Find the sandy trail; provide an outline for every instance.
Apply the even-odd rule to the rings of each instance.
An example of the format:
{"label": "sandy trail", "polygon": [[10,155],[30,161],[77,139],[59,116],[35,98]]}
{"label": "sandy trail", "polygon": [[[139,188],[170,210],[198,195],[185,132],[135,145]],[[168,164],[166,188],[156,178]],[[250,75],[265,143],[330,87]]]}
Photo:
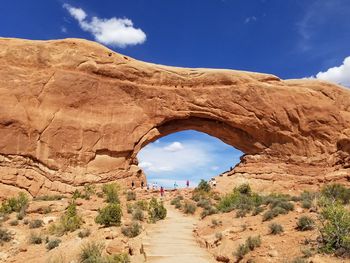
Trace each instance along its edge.
{"label": "sandy trail", "polygon": [[168,210],[167,218],[157,223],[153,229],[144,240],[144,247],[147,258],[146,262],[155,263],[213,263],[215,262],[205,248],[201,248],[195,239],[192,232],[197,221],[192,217],[187,217],[182,214],[171,206],[167,206],[167,212]]}

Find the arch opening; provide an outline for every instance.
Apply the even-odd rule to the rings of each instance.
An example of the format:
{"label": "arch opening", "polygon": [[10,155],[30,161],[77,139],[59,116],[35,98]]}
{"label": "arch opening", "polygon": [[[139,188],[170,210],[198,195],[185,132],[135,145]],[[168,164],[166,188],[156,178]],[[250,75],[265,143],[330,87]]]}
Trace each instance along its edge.
{"label": "arch opening", "polygon": [[137,157],[139,166],[144,172],[150,185],[155,184],[167,188],[182,187],[186,187],[186,181],[189,180],[191,188],[196,186],[201,179],[208,180],[213,177],[231,169],[240,162],[240,158],[243,154],[243,152],[217,138],[206,133],[197,131],[192,129],[188,129],[164,135],[153,142],[146,145],[138,152]]}

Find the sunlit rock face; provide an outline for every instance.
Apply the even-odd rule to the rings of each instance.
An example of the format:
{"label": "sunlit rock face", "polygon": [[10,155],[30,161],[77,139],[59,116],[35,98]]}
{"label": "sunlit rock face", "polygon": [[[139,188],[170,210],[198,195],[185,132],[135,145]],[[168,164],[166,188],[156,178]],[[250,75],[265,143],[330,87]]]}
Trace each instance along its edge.
{"label": "sunlit rock face", "polygon": [[297,181],[297,177],[306,175],[321,181],[331,174],[335,180],[345,180],[350,177],[350,93],[347,89],[328,83],[315,80],[282,80],[272,75],[230,70],[177,68],[142,62],[114,52],[96,43],[77,39],[46,41],[34,41],[15,39],[0,39],[0,181],[5,193],[22,189],[28,191],[32,196],[50,192],[70,193],[78,186],[88,183],[101,183],[119,180],[126,184],[133,181],[137,184],[146,179],[137,165],[136,155],[142,147],[160,137],[180,130],[193,129],[210,134],[243,151],[246,155],[241,163],[233,172],[254,174],[268,181],[272,174],[277,174],[276,179]]}

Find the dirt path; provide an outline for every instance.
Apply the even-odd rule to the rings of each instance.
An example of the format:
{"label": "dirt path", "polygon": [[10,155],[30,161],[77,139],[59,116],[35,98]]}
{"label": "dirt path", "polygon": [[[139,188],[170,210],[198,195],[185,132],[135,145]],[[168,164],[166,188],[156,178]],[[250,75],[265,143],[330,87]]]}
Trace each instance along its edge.
{"label": "dirt path", "polygon": [[157,223],[144,241],[144,247],[147,258],[146,262],[153,263],[214,263],[214,261],[209,253],[197,243],[193,235],[193,231],[196,221],[194,218],[185,216],[180,212],[169,206],[167,206],[168,215],[166,219]]}

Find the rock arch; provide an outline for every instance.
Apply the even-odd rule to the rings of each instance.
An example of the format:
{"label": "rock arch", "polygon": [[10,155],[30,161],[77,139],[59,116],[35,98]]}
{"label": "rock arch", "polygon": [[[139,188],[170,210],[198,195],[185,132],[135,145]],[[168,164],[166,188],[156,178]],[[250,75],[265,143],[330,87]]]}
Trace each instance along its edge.
{"label": "rock arch", "polygon": [[142,178],[143,174],[137,166],[136,154],[146,144],[161,136],[184,129],[193,129],[208,133],[241,150],[247,154],[233,172],[267,180],[317,180],[321,182],[331,177],[335,180],[345,180],[349,177],[350,91],[337,85],[315,80],[282,80],[272,75],[231,70],[175,68],[143,62],[115,53],[97,43],[75,39],[48,41],[34,41],[14,39],[0,39],[0,97],[2,102],[0,106],[0,181],[3,188],[23,188],[33,195],[49,192],[71,192],[77,186],[87,183],[100,183],[116,180],[126,180]]}

